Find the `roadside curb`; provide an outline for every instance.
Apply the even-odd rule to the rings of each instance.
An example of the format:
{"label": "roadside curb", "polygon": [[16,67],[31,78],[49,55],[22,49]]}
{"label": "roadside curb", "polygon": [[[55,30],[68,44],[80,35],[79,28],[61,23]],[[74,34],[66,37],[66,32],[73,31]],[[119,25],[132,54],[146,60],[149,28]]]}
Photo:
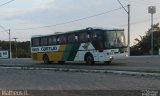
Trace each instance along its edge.
{"label": "roadside curb", "polygon": [[98,69],[100,70],[94,69],[76,69],[62,68],[49,68],[35,67],[0,67],[1,68],[9,69],[13,69],[28,70],[51,70],[56,71],[71,72],[78,72],[93,73],[109,73],[123,75],[138,76],[147,76],[160,77],[160,73],[155,73],[157,72],[153,73],[145,72],[131,71],[117,70],[113,69],[109,70],[111,69],[106,70],[102,70]]}
{"label": "roadside curb", "polygon": [[154,73],[140,72],[136,72],[126,71],[112,70],[100,70],[86,69],[72,69],[58,68],[45,68],[41,70],[51,70],[58,71],[73,72],[80,72],[95,73],[110,73],[124,75],[140,76],[149,76],[160,77],[160,73]]}

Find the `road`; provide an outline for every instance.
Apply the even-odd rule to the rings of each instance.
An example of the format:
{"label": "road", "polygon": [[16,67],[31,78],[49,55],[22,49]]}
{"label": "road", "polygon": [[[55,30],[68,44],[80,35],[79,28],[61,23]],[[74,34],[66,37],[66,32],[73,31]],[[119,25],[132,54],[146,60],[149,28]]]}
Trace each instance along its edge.
{"label": "road", "polygon": [[110,74],[94,73],[90,73],[70,72],[57,72],[50,70],[25,70],[7,69],[1,69],[0,72],[1,73],[0,78],[0,89],[28,89],[35,90],[33,89],[44,90],[137,90],[150,89],[155,90],[160,89],[160,78],[146,77],[141,77],[120,75]]}
{"label": "road", "polygon": [[[159,56],[155,56],[153,57],[131,57],[127,59],[123,60],[118,60],[114,61],[111,65],[107,65],[98,63],[94,65],[86,65],[82,63],[72,63],[68,62],[67,64],[50,64],[46,65],[44,64],[40,61],[33,61],[30,59],[0,59],[0,90],[53,90],[141,90],[154,90],[160,90],[160,77],[142,76],[137,76],[123,75],[107,73],[77,72],[69,72],[50,70],[32,70],[16,69],[11,67],[18,66],[25,67],[44,67],[59,68],[84,69],[93,70],[91,69],[106,70],[110,69],[119,70],[134,70],[136,71],[141,70],[150,71],[150,70],[159,72],[160,70],[160,58]],[[119,93],[118,93],[114,95],[107,95],[110,96],[125,96],[123,95],[119,95]],[[84,96],[82,95],[77,95],[73,94],[70,96]],[[93,93],[97,94],[97,91],[90,92]],[[137,95],[128,95],[130,96],[137,96]],[[40,96],[38,93],[38,95],[33,95],[36,96]],[[58,95],[55,96],[61,96],[62,94]],[[96,95],[91,94],[93,95],[92,96],[98,96]],[[6,67],[10,67],[12,68],[8,68]],[[40,95],[42,96],[46,96],[44,95]],[[91,96],[91,95],[87,95],[87,96]],[[101,92],[103,93],[107,92],[105,91],[106,92]],[[66,96],[66,93],[65,95],[62,96]],[[0,96],[2,96],[1,93]],[[103,95],[104,96],[107,94]],[[154,95],[157,96],[159,95]]]}
{"label": "road", "polygon": [[111,65],[109,65],[97,63],[94,65],[87,65],[83,63],[72,63],[74,62],[70,63],[71,62],[61,65],[63,64],[50,64],[46,65],[41,61],[34,61],[29,58],[27,59],[20,58],[18,59],[10,59],[12,60],[6,59],[0,59],[0,66],[30,66],[35,67],[33,66],[40,67],[44,67],[61,68],[74,68],[91,69],[106,69],[123,70],[133,70],[134,72],[134,70],[138,71],[136,70],[145,71],[156,71],[160,72],[160,56],[152,56],[154,57],[148,56],[144,56],[142,57],[130,57],[126,59],[121,60],[117,60],[113,61]]}

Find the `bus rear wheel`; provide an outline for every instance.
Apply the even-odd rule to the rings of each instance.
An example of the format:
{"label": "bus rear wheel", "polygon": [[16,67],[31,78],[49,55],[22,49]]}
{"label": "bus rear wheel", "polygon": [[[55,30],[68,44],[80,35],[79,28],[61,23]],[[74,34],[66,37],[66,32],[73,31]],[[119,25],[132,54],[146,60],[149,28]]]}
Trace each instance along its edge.
{"label": "bus rear wheel", "polygon": [[43,59],[44,64],[49,64],[50,63],[49,59],[47,55],[45,55],[44,54]]}
{"label": "bus rear wheel", "polygon": [[64,64],[66,62],[64,61],[58,61],[59,64]]}
{"label": "bus rear wheel", "polygon": [[85,57],[86,64],[90,64],[91,65],[95,63],[94,60],[93,56],[90,54],[86,54]]}

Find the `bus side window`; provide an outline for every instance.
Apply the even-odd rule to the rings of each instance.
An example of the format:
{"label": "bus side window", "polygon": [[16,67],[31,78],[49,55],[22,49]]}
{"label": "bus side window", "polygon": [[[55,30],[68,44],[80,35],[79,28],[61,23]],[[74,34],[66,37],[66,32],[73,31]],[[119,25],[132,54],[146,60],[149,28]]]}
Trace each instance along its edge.
{"label": "bus side window", "polygon": [[48,45],[52,45],[53,43],[52,37],[49,37],[48,40]]}
{"label": "bus side window", "polygon": [[59,44],[66,44],[67,38],[66,40],[66,35],[60,35],[59,38]]}
{"label": "bus side window", "polygon": [[75,34],[71,33],[67,35],[68,44],[69,43],[74,43],[76,41],[75,36]]}
{"label": "bus side window", "polygon": [[100,51],[101,53],[103,49],[103,34],[101,32],[97,31],[98,32],[95,32],[91,35],[93,36],[92,41],[93,45],[95,48],[95,49]]}
{"label": "bus side window", "polygon": [[75,41],[78,42],[78,37],[79,36],[75,35]]}
{"label": "bus side window", "polygon": [[41,46],[47,46],[47,37],[42,37],[41,40]]}
{"label": "bus side window", "polygon": [[94,31],[93,35],[93,39],[97,37],[97,35]]}
{"label": "bus side window", "polygon": [[57,36],[56,41],[58,45],[59,43],[60,39],[59,41],[59,36]]}
{"label": "bus side window", "polygon": [[56,39],[58,38],[54,37],[56,36],[52,37],[53,45],[56,45],[57,43]]}
{"label": "bus side window", "polygon": [[80,42],[88,42],[88,33],[84,32],[79,34],[79,38],[78,38]]}
{"label": "bus side window", "polygon": [[97,39],[97,35],[95,31],[92,35],[92,39],[93,45],[97,51],[98,47],[97,44],[98,46],[97,42],[98,43]]}
{"label": "bus side window", "polygon": [[48,38],[48,45],[55,45],[56,43],[56,37],[54,36],[52,36]]}
{"label": "bus side window", "polygon": [[40,45],[40,38],[36,38],[32,39],[32,47],[35,47]]}
{"label": "bus side window", "polygon": [[88,41],[92,41],[92,36],[90,32],[89,31],[87,35]]}

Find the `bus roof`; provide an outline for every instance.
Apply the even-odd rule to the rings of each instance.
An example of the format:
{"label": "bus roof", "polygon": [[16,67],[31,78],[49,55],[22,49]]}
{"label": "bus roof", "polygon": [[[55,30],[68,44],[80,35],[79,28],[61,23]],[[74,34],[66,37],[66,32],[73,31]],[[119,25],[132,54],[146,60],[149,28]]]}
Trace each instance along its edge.
{"label": "bus roof", "polygon": [[42,35],[35,35],[30,38],[33,38],[45,36],[47,36],[54,35],[63,34],[63,32],[56,32],[52,34]]}
{"label": "bus roof", "polygon": [[116,28],[110,27],[106,28],[96,27],[87,27],[89,28],[77,30],[65,32],[55,32],[54,34],[40,35],[36,35],[31,37],[31,38],[42,37],[54,35],[65,34],[75,32],[79,32],[85,30],[107,30],[105,31],[110,30],[108,31],[113,30],[118,30],[116,31],[121,30],[125,30],[122,28]]}
{"label": "bus roof", "polygon": [[85,29],[90,29],[95,30],[93,29],[105,30],[125,30],[123,28],[111,27],[104,28],[100,27],[89,27]]}

